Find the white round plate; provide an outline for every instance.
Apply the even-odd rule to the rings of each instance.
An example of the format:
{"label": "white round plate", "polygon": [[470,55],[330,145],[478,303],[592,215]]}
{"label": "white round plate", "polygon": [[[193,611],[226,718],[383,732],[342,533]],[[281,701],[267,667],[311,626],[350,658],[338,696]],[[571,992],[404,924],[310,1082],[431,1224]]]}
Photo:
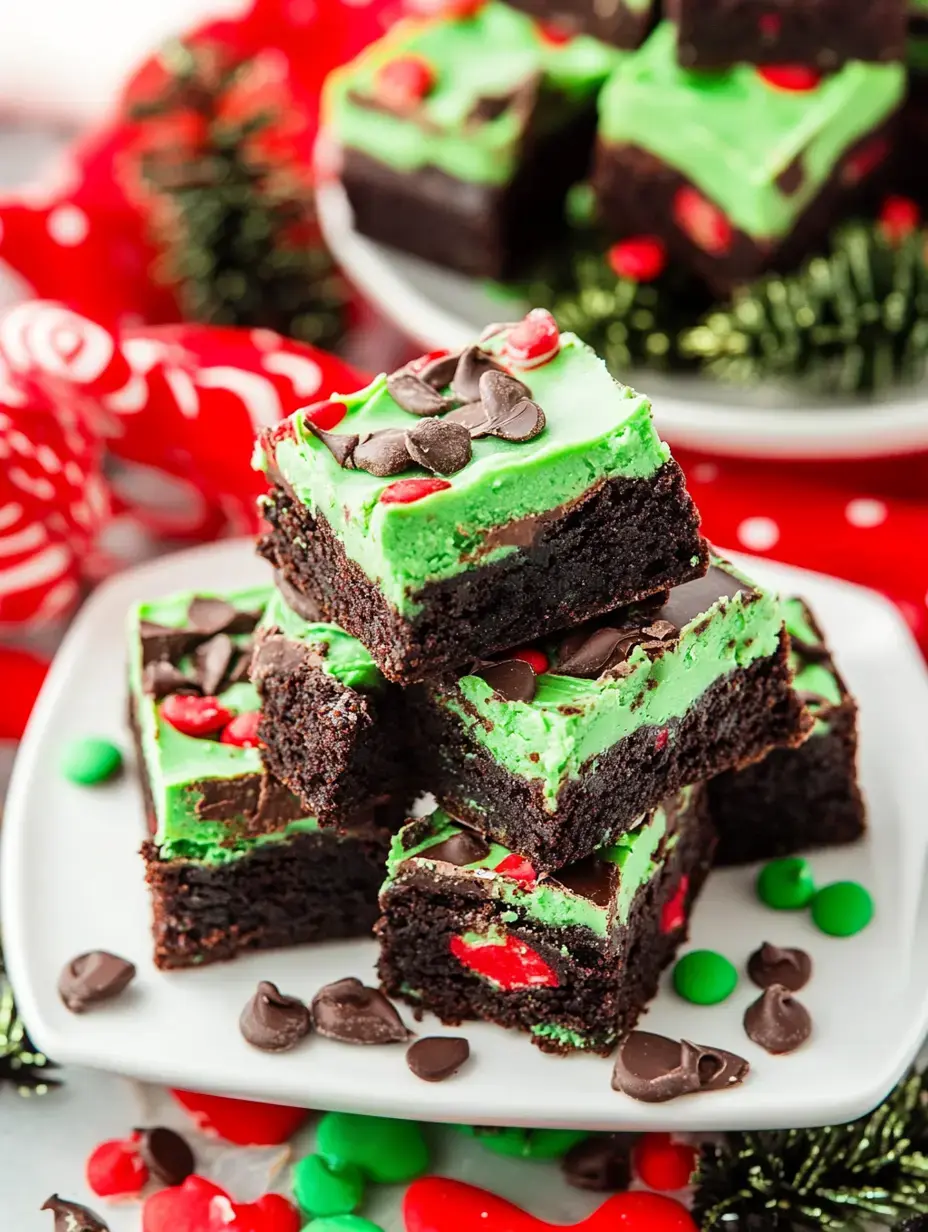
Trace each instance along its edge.
{"label": "white round plate", "polygon": [[[23,1013],[39,1045],[55,1058],[187,1087],[314,1107],[477,1124],[707,1130],[820,1124],[850,1118],[875,1105],[913,1058],[928,1027],[928,990],[923,957],[928,948],[928,906],[919,902],[926,841],[923,804],[928,796],[928,761],[917,752],[928,723],[928,679],[916,648],[895,609],[879,596],[848,584],[755,559],[744,565],[763,582],[806,595],[821,618],[862,709],[863,779],[873,821],[870,839],[854,848],[821,853],[812,860],[819,883],[851,877],[869,885],[878,907],[871,927],[852,939],[836,940],[816,932],[806,913],[774,913],[756,901],[748,868],[714,873],[696,909],[690,945],[726,952],[739,967],[763,940],[805,947],[813,956],[816,976],[801,995],[816,1024],[811,1041],[790,1057],[771,1058],[745,1038],[740,1019],[757,992],[745,977],[729,1002],[706,1009],[677,999],[666,979],[643,1024],[651,1030],[741,1052],[753,1068],[742,1088],[655,1105],[640,1104],[610,1089],[611,1061],[589,1056],[545,1057],[523,1035],[484,1024],[465,1024],[473,1059],[453,1080],[434,1085],[420,1082],[406,1069],[403,1047],[352,1047],[313,1037],[291,1053],[275,1056],[249,1049],[238,1032],[238,1014],[261,978],[308,1000],[322,984],[348,975],[374,981],[375,943],[367,940],[305,946],[181,972],[161,973],[152,966],[148,900],[138,850],[144,831],[139,785],[133,773],[102,789],[81,788],[65,782],[56,769],[66,742],[82,734],[97,733],[126,745],[123,626],[130,603],[176,590],[248,585],[267,576],[249,541],[214,544],[158,560],[107,581],[91,598],[72,627],[51,670],[14,768],[4,821],[0,896],[5,953]],[[138,965],[138,976],[126,996],[79,1017],[67,1013],[55,993],[58,973],[69,958],[96,947],[115,951]],[[404,1017],[421,1034],[445,1031],[433,1018],[416,1024],[407,1008]]]}
{"label": "white round plate", "polygon": [[[640,384],[651,398],[658,429],[673,445],[735,456],[791,458],[852,458],[892,456],[928,449],[928,390],[902,392],[883,400],[852,399],[810,402],[798,393],[772,387],[746,392],[696,377],[677,377],[641,372]],[[517,318],[529,307],[514,296],[505,296],[496,285],[474,280],[377,243],[355,232],[351,209],[341,183],[323,174],[317,190],[319,218],[326,241],[348,276],[382,313],[425,349],[458,349],[472,342],[489,322]]]}

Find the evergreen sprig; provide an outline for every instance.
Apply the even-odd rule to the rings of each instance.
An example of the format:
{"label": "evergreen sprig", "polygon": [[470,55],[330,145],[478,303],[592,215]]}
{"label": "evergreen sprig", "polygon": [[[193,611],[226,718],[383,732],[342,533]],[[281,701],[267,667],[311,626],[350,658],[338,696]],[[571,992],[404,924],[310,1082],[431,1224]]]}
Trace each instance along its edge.
{"label": "evergreen sprig", "polygon": [[0,1092],[4,1086],[11,1086],[22,1096],[41,1095],[61,1084],[48,1074],[57,1067],[32,1044],[24,1023],[18,1012],[12,988],[6,977],[0,952]]}

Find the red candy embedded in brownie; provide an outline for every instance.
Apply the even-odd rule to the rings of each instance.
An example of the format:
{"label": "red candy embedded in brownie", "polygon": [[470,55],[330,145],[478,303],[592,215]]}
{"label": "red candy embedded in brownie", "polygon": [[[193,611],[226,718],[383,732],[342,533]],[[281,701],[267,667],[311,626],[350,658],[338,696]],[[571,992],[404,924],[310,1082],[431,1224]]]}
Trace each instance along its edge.
{"label": "red candy embedded in brownie", "polygon": [[690,186],[682,186],[675,194],[672,208],[674,221],[693,243],[711,255],[720,256],[728,252],[732,244],[733,231],[730,223],[721,210]]}
{"label": "red candy embedded in brownie", "polygon": [[436,478],[399,480],[387,486],[380,494],[379,501],[384,504],[410,504],[452,486],[447,480]]}
{"label": "red candy embedded in brownie", "polygon": [[541,956],[523,941],[510,935],[502,935],[499,940],[483,939],[468,940],[463,936],[452,936],[450,943],[451,952],[467,969],[495,983],[506,991],[540,987],[558,987],[558,975]]}
{"label": "red candy embedded in brownie", "polygon": [[432,66],[422,58],[414,56],[401,56],[387,62],[377,72],[374,83],[374,93],[377,100],[385,106],[396,111],[412,111],[430,94],[436,83],[436,74]]}
{"label": "red candy embedded in brownie", "polygon": [[511,658],[527,663],[533,670],[536,674],[541,674],[547,671],[549,667],[549,662],[548,658],[542,651],[532,648],[522,648],[511,653]]}
{"label": "red candy embedded in brownie", "polygon": [[220,742],[244,748],[252,748],[259,747],[261,742],[258,737],[258,729],[261,719],[260,710],[239,714],[226,725],[221,733]]}
{"label": "red candy embedded in brownie", "polygon": [[304,418],[322,431],[329,431],[336,427],[345,417],[347,409],[344,403],[333,401],[324,401],[308,407],[304,412]]}
{"label": "red candy embedded in brownie", "polygon": [[686,902],[689,889],[689,876],[684,873],[672,897],[664,903],[661,913],[660,927],[663,934],[668,934],[677,930],[686,924]]}
{"label": "red candy embedded in brownie", "polygon": [[93,1150],[86,1163],[85,1169],[88,1186],[96,1196],[108,1198],[128,1198],[138,1196],[149,1180],[149,1171],[140,1156],[138,1146],[138,1134],[129,1139],[104,1141]]}
{"label": "red candy embedded in brownie", "polygon": [[663,273],[667,263],[666,249],[659,237],[644,235],[630,238],[616,243],[607,251],[607,260],[614,273],[619,277],[641,282],[652,281]]}
{"label": "red candy embedded in brownie", "polygon": [[852,185],[858,183],[874,171],[886,158],[891,150],[888,140],[883,137],[876,137],[861,147],[848,157],[841,171],[840,177],[843,183]]}
{"label": "red candy embedded in brownie", "polygon": [[182,733],[194,737],[207,737],[217,733],[232,721],[234,715],[223,706],[215,696],[200,696],[189,694],[170,694],[162,703],[161,714],[165,721]]}
{"label": "red candy embedded in brownie", "polygon": [[758,29],[761,36],[764,40],[771,41],[778,37],[782,28],[782,21],[781,16],[777,13],[769,12],[761,15],[758,20]]}
{"label": "red candy embedded in brownie", "polygon": [[662,1191],[674,1191],[686,1188],[695,1170],[698,1156],[695,1148],[690,1144],[674,1141],[669,1133],[650,1132],[643,1135],[635,1145],[632,1156],[633,1165],[638,1178],[651,1189]]}
{"label": "red candy embedded in brownie", "polygon": [[560,347],[560,337],[558,327],[552,314],[546,309],[537,308],[530,311],[525,318],[509,329],[504,345],[504,354],[512,365],[521,369],[532,369],[548,363],[558,354]]}
{"label": "red candy embedded in brownie", "polygon": [[816,89],[822,80],[822,74],[806,65],[795,64],[761,66],[757,70],[758,75],[768,84],[778,89],[791,92],[807,92]]}
{"label": "red candy embedded in brownie", "polygon": [[665,727],[658,730],[654,744],[655,751],[660,752],[667,746],[669,739],[669,729]]}
{"label": "red candy embedded in brownie", "polygon": [[898,243],[918,227],[921,219],[920,207],[912,199],[901,196],[888,196],[883,202],[878,218],[880,229],[890,242]]}
{"label": "red candy embedded in brownie", "polygon": [[280,1194],[266,1194],[253,1203],[237,1203],[219,1186],[201,1176],[192,1175],[180,1186],[163,1190],[151,1195],[146,1201],[142,1213],[142,1232],[299,1232],[302,1222],[294,1206]]}
{"label": "red candy embedded in brownie", "polygon": [[517,853],[509,853],[496,867],[494,871],[514,880],[524,883],[528,887],[533,886],[537,880],[537,874],[531,862]]}

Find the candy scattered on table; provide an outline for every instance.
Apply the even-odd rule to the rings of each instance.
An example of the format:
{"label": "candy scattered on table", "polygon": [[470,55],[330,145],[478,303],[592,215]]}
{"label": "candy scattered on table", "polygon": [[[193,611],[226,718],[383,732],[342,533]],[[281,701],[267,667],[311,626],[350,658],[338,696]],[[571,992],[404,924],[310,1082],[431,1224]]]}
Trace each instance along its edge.
{"label": "candy scattered on table", "polygon": [[83,737],[70,742],[64,750],[60,764],[61,772],[67,780],[78,785],[89,786],[107,782],[119,774],[123,766],[123,756],[121,750],[111,741],[97,737]]}
{"label": "candy scattered on table", "polygon": [[833,937],[849,937],[861,931],[872,921],[874,910],[872,897],[861,884],[851,881],[840,881],[825,886],[816,893],[811,904],[811,913],[814,924],[823,932]]}
{"label": "candy scattered on table", "polygon": [[194,1152],[185,1138],[169,1127],[156,1126],[136,1132],[139,1155],[153,1177],[166,1186],[177,1186],[196,1171],[196,1162]]}
{"label": "candy scattered on table", "polygon": [[809,905],[815,893],[815,884],[809,863],[801,857],[788,857],[771,861],[763,866],[757,877],[756,888],[758,896],[764,904],[777,910],[797,910]]}
{"label": "candy scattered on table", "polygon": [[57,1194],[53,1194],[44,1203],[40,1210],[48,1210],[54,1212],[54,1232],[109,1232],[108,1225],[97,1215],[84,1205],[59,1198]]}
{"label": "candy scattered on table", "polygon": [[293,1193],[302,1211],[311,1217],[325,1217],[350,1214],[356,1211],[363,1202],[365,1191],[365,1178],[357,1164],[347,1161],[332,1161],[318,1154],[310,1154],[297,1161],[293,1171]]}
{"label": "candy scattered on table", "polygon": [[424,1081],[433,1082],[443,1081],[455,1074],[468,1059],[470,1054],[470,1048],[467,1039],[460,1037],[434,1036],[418,1039],[407,1049],[406,1060],[411,1072]]}
{"label": "candy scattered on table", "polygon": [[312,1030],[312,1020],[309,1010],[303,1002],[295,997],[282,994],[274,984],[268,981],[260,981],[254,995],[245,1006],[239,1020],[240,1031],[247,1042],[264,1051],[278,1052],[290,1050]]}
{"label": "candy scattered on table", "polygon": [[392,1003],[377,989],[366,986],[356,978],[350,977],[325,985],[312,1000],[312,1018],[316,1031],[322,1036],[349,1044],[376,1045],[404,1042],[410,1034]]}
{"label": "candy scattered on table", "polygon": [[588,1132],[580,1130],[513,1127],[475,1126],[459,1125],[455,1127],[461,1132],[476,1139],[487,1149],[498,1155],[525,1159],[544,1160],[559,1158],[567,1153],[571,1148],[587,1139]]}
{"label": "candy scattered on table", "polygon": [[751,980],[760,988],[766,988],[773,984],[779,984],[792,991],[797,991],[807,984],[812,975],[812,959],[806,951],[796,948],[783,948],[764,942],[748,959],[747,972]]}
{"label": "candy scattered on table", "polygon": [[97,1197],[125,1199],[138,1196],[148,1181],[150,1172],[140,1156],[138,1140],[133,1137],[125,1140],[110,1140],[99,1144],[91,1153],[86,1163],[85,1172],[89,1188]]}
{"label": "candy scattered on table", "polygon": [[792,1052],[807,1040],[812,1030],[812,1021],[807,1009],[794,997],[789,989],[779,984],[772,984],[746,1009],[744,1017],[744,1029],[749,1038],[770,1053],[776,1055]]}
{"label": "candy scattered on table", "polygon": [[567,1183],[576,1188],[598,1192],[612,1192],[626,1189],[631,1179],[631,1151],[637,1135],[627,1133],[592,1134],[571,1146],[561,1161],[561,1171]]}
{"label": "candy scattered on table", "polygon": [[677,993],[686,1000],[698,1005],[713,1005],[725,1000],[736,988],[738,977],[734,965],[721,954],[710,950],[695,950],[689,952],[677,961],[673,969],[673,984]]}
{"label": "candy scattered on table", "polygon": [[194,1173],[179,1186],[161,1190],[147,1197],[142,1210],[142,1232],[299,1232],[302,1222],[297,1211],[286,1198],[278,1194],[267,1194],[251,1203],[237,1203],[220,1186]]}
{"label": "candy scattered on table", "polygon": [[334,1166],[355,1165],[369,1181],[381,1184],[406,1183],[422,1175],[429,1166],[429,1152],[420,1127],[417,1122],[329,1111],[319,1121],[316,1139],[316,1152]]}
{"label": "candy scattered on table", "polygon": [[303,1228],[302,1232],[383,1232],[382,1228],[364,1217],[354,1214],[344,1214],[318,1218],[312,1220]]}
{"label": "candy scattered on table", "polygon": [[82,1013],[92,1005],[115,998],[125,990],[136,974],[135,966],[119,956],[103,951],[93,951],[77,956],[65,965],[59,978],[58,989],[61,1000],[72,1013]]}
{"label": "candy scattered on table", "polygon": [[172,1088],[171,1095],[190,1115],[200,1131],[236,1145],[270,1146],[284,1143],[295,1134],[310,1116],[310,1111],[290,1106],[246,1100]]}
{"label": "candy scattered on table", "polygon": [[636,1176],[652,1190],[667,1191],[682,1190],[689,1185],[698,1161],[698,1151],[692,1144],[675,1140],[669,1133],[645,1133],[638,1141],[633,1149],[632,1160]]}

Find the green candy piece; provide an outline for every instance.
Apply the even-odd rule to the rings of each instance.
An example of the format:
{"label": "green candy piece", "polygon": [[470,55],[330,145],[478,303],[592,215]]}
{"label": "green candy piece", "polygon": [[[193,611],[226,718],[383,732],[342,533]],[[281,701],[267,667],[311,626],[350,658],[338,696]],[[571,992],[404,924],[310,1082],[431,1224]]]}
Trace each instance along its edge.
{"label": "green candy piece", "polygon": [[796,910],[808,906],[815,894],[815,885],[810,866],[806,860],[798,857],[791,857],[771,861],[763,866],[757,877],[756,888],[759,897],[766,905],[778,910]]}
{"label": "green candy piece", "polygon": [[360,1169],[356,1164],[348,1162],[333,1162],[316,1154],[310,1154],[302,1159],[295,1165],[293,1175],[293,1191],[299,1205],[306,1214],[319,1217],[348,1215],[362,1204],[365,1188],[365,1179]]}
{"label": "green candy piece", "polygon": [[60,764],[61,772],[68,781],[80,785],[89,786],[105,782],[113,778],[121,771],[123,764],[123,756],[121,750],[109,740],[97,737],[84,737],[70,742],[65,748]]}
{"label": "green candy piece", "polygon": [[831,936],[848,937],[861,931],[872,921],[874,906],[870,893],[859,883],[851,881],[840,881],[827,885],[818,891],[812,901],[811,910],[813,922],[823,932]]}
{"label": "green candy piece", "polygon": [[334,1166],[355,1165],[369,1181],[388,1184],[409,1182],[426,1172],[429,1164],[428,1148],[417,1122],[329,1111],[318,1123],[316,1151]]}
{"label": "green candy piece", "polygon": [[337,1214],[313,1219],[304,1228],[301,1232],[383,1232],[382,1228],[363,1217],[353,1214]]}
{"label": "green candy piece", "polygon": [[710,950],[694,950],[683,956],[675,965],[673,971],[673,982],[676,992],[683,998],[695,1004],[712,1005],[719,1003],[729,997],[736,987],[738,976],[735,966],[721,954]]}
{"label": "green candy piece", "polygon": [[509,1127],[492,1127],[459,1125],[455,1127],[458,1131],[475,1138],[487,1149],[502,1156],[528,1159],[549,1160],[561,1157],[575,1144],[589,1136],[587,1131],[535,1128]]}

